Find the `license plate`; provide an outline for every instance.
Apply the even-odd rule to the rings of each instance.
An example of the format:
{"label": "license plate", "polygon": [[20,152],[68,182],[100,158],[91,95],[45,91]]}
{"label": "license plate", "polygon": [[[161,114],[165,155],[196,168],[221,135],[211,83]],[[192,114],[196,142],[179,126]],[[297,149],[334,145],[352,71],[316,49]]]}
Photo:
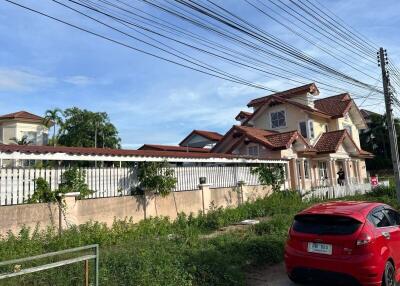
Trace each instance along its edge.
{"label": "license plate", "polygon": [[312,242],[308,242],[308,252],[317,253],[321,254],[332,255],[332,246],[331,244],[317,243]]}

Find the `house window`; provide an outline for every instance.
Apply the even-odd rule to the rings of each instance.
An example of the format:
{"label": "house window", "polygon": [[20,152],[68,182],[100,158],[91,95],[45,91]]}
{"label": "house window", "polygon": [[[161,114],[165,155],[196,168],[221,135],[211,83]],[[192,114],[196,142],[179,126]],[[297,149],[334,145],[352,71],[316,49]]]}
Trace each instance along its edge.
{"label": "house window", "polygon": [[314,138],[314,132],[313,121],[311,120],[309,120],[309,130],[310,138]]}
{"label": "house window", "polygon": [[343,125],[344,129],[346,129],[350,135],[351,137],[352,135],[352,127],[353,126],[349,125],[345,124],[347,125]]}
{"label": "house window", "polygon": [[42,144],[44,145],[48,145],[48,134],[47,133],[43,133],[42,136],[43,139],[41,140],[43,141]]}
{"label": "house window", "polygon": [[3,129],[4,128],[0,127],[0,143],[3,143]]}
{"label": "house window", "polygon": [[304,160],[304,166],[305,178],[308,179],[309,179],[310,173],[310,165],[308,160]]}
{"label": "house window", "polygon": [[299,127],[301,135],[305,138],[309,137],[307,135],[307,127],[306,122],[302,121],[304,122],[299,122]]}
{"label": "house window", "polygon": [[258,146],[249,146],[248,149],[248,155],[251,156],[257,156],[259,155],[259,151]]}
{"label": "house window", "polygon": [[319,176],[321,180],[324,180],[328,178],[327,167],[327,163],[324,161],[320,161],[318,165],[319,167]]}
{"label": "house window", "polygon": [[285,111],[283,110],[275,112],[271,112],[271,128],[287,127],[286,126]]}

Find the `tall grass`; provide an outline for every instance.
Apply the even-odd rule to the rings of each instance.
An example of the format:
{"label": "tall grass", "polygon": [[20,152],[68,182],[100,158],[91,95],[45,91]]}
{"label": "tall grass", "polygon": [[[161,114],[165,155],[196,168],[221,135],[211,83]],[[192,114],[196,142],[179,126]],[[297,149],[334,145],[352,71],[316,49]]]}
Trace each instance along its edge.
{"label": "tall grass", "polygon": [[[0,261],[38,254],[95,243],[100,244],[100,285],[244,285],[244,271],[248,266],[275,263],[283,260],[283,247],[289,227],[295,214],[314,202],[303,202],[299,196],[292,192],[279,192],[265,198],[243,204],[234,209],[215,208],[206,214],[199,213],[197,216],[180,214],[176,220],[172,221],[165,217],[148,219],[136,224],[129,220],[117,221],[110,227],[100,223],[92,222],[65,230],[60,237],[50,228],[44,231],[32,230],[23,228],[18,235],[8,234],[0,239]],[[20,279],[9,280],[0,285],[82,285],[83,265],[75,265],[34,275],[24,276]],[[215,236],[205,236],[203,235],[245,219],[263,217],[269,218],[246,230]],[[349,198],[347,199],[372,200],[384,201],[396,206],[394,190],[390,189],[378,189],[368,195]],[[0,271],[13,271],[3,267]]]}

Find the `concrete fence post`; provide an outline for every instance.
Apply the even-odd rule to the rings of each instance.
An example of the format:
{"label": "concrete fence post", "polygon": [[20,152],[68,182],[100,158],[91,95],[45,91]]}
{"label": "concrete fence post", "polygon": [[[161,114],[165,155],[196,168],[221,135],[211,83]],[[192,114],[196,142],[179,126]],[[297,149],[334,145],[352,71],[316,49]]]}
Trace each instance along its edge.
{"label": "concrete fence post", "polygon": [[78,192],[72,192],[70,193],[62,194],[62,201],[61,206],[59,203],[59,219],[58,226],[59,232],[60,234],[63,228],[67,228],[72,225],[79,225],[78,212],[78,208],[76,202],[76,198],[81,194]]}
{"label": "concrete fence post", "polygon": [[202,208],[203,214],[207,213],[207,212],[209,209],[211,202],[211,195],[210,188],[211,184],[199,184],[199,188],[201,192],[202,196]]}

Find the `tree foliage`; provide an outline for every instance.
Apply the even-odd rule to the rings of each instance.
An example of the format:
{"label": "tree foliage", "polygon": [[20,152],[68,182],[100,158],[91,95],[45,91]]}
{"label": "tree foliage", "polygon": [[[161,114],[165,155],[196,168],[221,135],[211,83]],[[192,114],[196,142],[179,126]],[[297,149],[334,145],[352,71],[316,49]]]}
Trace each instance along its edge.
{"label": "tree foliage", "polygon": [[262,185],[266,185],[271,186],[273,191],[279,191],[281,187],[281,186],[284,182],[284,170],[282,166],[280,165],[273,165],[263,164],[258,166],[251,169],[251,173],[259,176],[259,180]]}
{"label": "tree foliage", "polygon": [[[392,169],[390,144],[388,136],[388,130],[386,122],[386,115],[372,114],[369,116],[368,129],[361,133],[360,134],[360,143],[362,149],[372,153],[376,156],[372,159],[366,161],[368,171],[369,170]],[[397,140],[400,144],[400,123],[399,119],[395,119],[395,127],[398,136]]]}
{"label": "tree foliage", "polygon": [[138,179],[140,183],[140,187],[144,190],[151,191],[162,196],[168,195],[175,186],[177,181],[174,175],[174,170],[170,167],[168,162],[165,161],[161,162],[140,162],[138,166]]}
{"label": "tree foliage", "polygon": [[64,146],[85,147],[95,147],[95,145],[100,148],[102,147],[109,148],[120,148],[120,140],[117,129],[110,121],[108,114],[104,112],[94,112],[84,109],[82,110],[76,107],[65,109],[64,113],[65,119],[61,126],[60,130],[59,143]]}
{"label": "tree foliage", "polygon": [[51,110],[50,109],[45,112],[44,120],[44,124],[47,126],[53,125],[53,133],[51,145],[56,146],[57,141],[56,126],[60,126],[63,122],[62,116],[63,114],[62,110],[58,108],[55,108]]}
{"label": "tree foliage", "polygon": [[19,140],[15,137],[10,138],[10,140],[14,142],[15,144],[20,145],[29,145],[33,144],[33,141],[29,139],[27,135],[22,136]]}
{"label": "tree foliage", "polygon": [[57,202],[62,203],[63,196],[61,195],[72,192],[76,192],[80,193],[79,198],[83,198],[91,194],[93,191],[89,189],[88,185],[85,182],[85,172],[78,169],[79,168],[74,167],[65,171],[62,176],[62,179],[60,184],[58,190],[51,190],[51,189],[47,181],[40,177],[35,180],[36,185],[35,190],[32,196],[28,201],[30,203],[53,203]]}

